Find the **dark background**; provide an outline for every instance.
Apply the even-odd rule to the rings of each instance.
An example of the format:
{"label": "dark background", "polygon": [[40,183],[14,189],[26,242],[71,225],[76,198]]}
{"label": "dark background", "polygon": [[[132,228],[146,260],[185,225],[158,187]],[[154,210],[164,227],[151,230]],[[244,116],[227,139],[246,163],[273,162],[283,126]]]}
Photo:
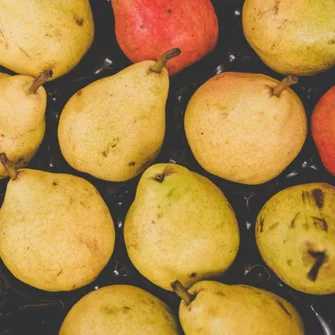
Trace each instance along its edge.
{"label": "dark background", "polygon": [[[208,177],[222,189],[232,205],[238,217],[241,235],[241,245],[236,261],[221,280],[226,283],[240,283],[249,284],[270,290],[280,295],[293,303],[301,314],[304,320],[308,335],[335,335],[335,296],[311,296],[296,291],[283,284],[264,264],[257,250],[254,237],[254,227],[255,219],[261,207],[273,194],[286,187],[303,183],[321,181],[335,185],[335,178],[325,171],[312,140],[309,135],[302,151],[292,164],[278,177],[268,183],[257,186],[249,186],[232,183],[208,174],[196,163],[186,142],[183,127],[183,116],[187,102],[198,87],[213,75],[225,71],[254,72],[267,74],[278,79],[284,78],[264,66],[246,42],[241,29],[241,11],[243,0],[212,0],[217,13],[220,25],[220,39],[215,51],[200,62],[171,78],[171,85],[167,108],[167,132],[163,148],[156,162],[167,162],[172,161],[183,165]],[[104,0],[92,0],[91,4],[95,19],[96,34],[92,47],[76,69],[67,75],[45,85],[48,93],[48,105],[46,114],[47,132],[42,147],[28,167],[53,172],[64,172],[82,176],[94,184],[100,192],[110,209],[116,226],[116,248],[109,264],[95,282],[84,288],[66,293],[50,293],[37,290],[16,280],[0,261],[0,334],[16,335],[31,334],[41,334],[56,335],[66,314],[73,304],[84,295],[95,288],[112,284],[132,284],[148,290],[162,299],[172,307],[177,315],[179,300],[174,294],[158,288],[146,280],[132,266],[126,254],[122,236],[123,221],[134,196],[139,177],[125,183],[112,183],[102,181],[76,171],[69,167],[61,155],[57,139],[57,131],[59,116],[65,103],[75,92],[93,81],[116,73],[130,64],[117,45],[114,34],[114,21],[110,1]],[[302,99],[309,117],[320,96],[334,84],[335,71],[329,71],[320,75],[300,79],[300,83],[292,87]],[[3,200],[7,180],[0,180],[0,205]],[[11,72],[0,68],[4,72]]]}

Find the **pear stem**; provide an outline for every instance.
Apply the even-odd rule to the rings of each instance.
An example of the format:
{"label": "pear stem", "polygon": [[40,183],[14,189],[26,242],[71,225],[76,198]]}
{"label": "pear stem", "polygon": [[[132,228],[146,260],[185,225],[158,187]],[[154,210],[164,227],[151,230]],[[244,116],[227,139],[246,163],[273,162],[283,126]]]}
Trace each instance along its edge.
{"label": "pear stem", "polygon": [[163,68],[167,62],[168,61],[173,58],[176,57],[181,54],[182,50],[178,48],[174,48],[174,49],[169,50],[164,53],[163,54],[156,62],[155,64],[150,67],[150,70],[157,73],[161,73],[161,72]]}
{"label": "pear stem", "polygon": [[273,88],[272,94],[278,97],[279,97],[282,92],[292,85],[297,83],[298,82],[298,78],[297,76],[289,75],[283,79],[275,88]]}
{"label": "pear stem", "polygon": [[52,77],[53,73],[51,69],[46,69],[48,70],[43,71],[39,76],[35,78],[31,85],[27,90],[28,94],[36,94],[37,90],[49,79]]}
{"label": "pear stem", "polygon": [[183,285],[178,281],[178,280],[170,284],[175,293],[184,301],[186,305],[189,305],[195,298],[195,296],[189,293]]}
{"label": "pear stem", "polygon": [[3,166],[7,172],[11,180],[15,180],[17,178],[18,172],[13,162],[9,161],[8,157],[7,156],[3,151],[1,154],[0,152],[0,161]]}

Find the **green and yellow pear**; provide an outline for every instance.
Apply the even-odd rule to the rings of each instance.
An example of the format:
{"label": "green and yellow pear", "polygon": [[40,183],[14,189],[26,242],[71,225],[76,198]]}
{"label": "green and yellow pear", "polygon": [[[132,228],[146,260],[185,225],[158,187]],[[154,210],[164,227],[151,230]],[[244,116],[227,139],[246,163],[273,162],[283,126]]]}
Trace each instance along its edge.
{"label": "green and yellow pear", "polygon": [[0,211],[0,256],[3,262],[9,270],[16,278],[29,285],[39,289],[52,292],[73,290],[89,284],[98,276],[110,259],[114,248],[115,234],[113,222],[107,206],[94,186],[82,178],[66,174],[52,173],[29,169],[16,169],[13,163],[8,160],[5,154],[1,152],[0,160],[6,169],[11,179],[7,185],[4,201]]}
{"label": "green and yellow pear", "polygon": [[159,299],[146,291],[137,287],[128,285],[113,285],[101,288],[86,295],[75,304],[68,313],[60,329],[59,335],[110,335],[114,334],[123,335],[177,335],[181,334],[177,320],[168,306]]}
{"label": "green and yellow pear", "polygon": [[289,86],[297,82],[297,77],[289,76],[280,82],[268,76],[260,74],[229,72],[225,72],[211,78],[198,89],[192,97],[188,104],[185,115],[185,129],[187,140],[196,159],[205,170],[224,179],[243,184],[262,184],[276,177],[293,161],[300,151],[305,141],[307,133],[307,119],[303,104],[299,98]]}
{"label": "green and yellow pear", "polygon": [[179,309],[179,316],[182,327],[186,335],[239,335],[304,335],[304,326],[300,316],[295,308],[287,301],[275,294],[255,287],[244,285],[228,285],[213,281],[201,281],[195,284],[187,291],[180,282],[177,281],[172,284],[173,289],[182,299]]}
{"label": "green and yellow pear", "polygon": [[42,72],[49,68],[53,71],[53,80],[67,73],[77,65],[91,45],[94,35],[94,25],[89,0],[60,0],[54,1],[36,0],[22,1],[2,0],[0,14],[0,65],[5,67],[17,73],[36,77]]}
{"label": "green and yellow pear", "polygon": [[233,210],[221,190],[208,179],[177,164],[156,164],[147,169],[142,176],[138,185],[135,198],[126,216],[124,227],[124,238],[128,254],[133,264],[142,275],[161,288],[171,290],[170,283],[177,278],[184,286],[188,287],[201,279],[221,276],[232,264],[238,251],[239,245],[239,227]]}
{"label": "green and yellow pear", "polygon": [[288,0],[246,0],[243,7],[242,16],[243,30],[246,38],[250,45],[259,56],[265,64],[277,72],[284,74],[307,75],[313,75],[329,69],[335,65],[335,0],[319,0],[315,1],[297,0],[292,1]]}
{"label": "green and yellow pear", "polygon": [[[17,168],[22,168],[28,163],[37,151],[44,137],[45,131],[45,114],[47,102],[47,97],[46,92],[42,85],[52,76],[52,71],[47,70],[34,79],[30,76],[22,75],[15,75],[11,76],[4,73],[0,73],[0,152],[5,152],[10,160],[14,162]],[[9,175],[0,163],[0,179]]]}
{"label": "green and yellow pear", "polygon": [[158,61],[143,61],[132,65],[112,76],[106,77],[90,84],[76,93],[66,104],[61,114],[58,131],[59,144],[63,155],[66,160],[73,168],[92,175],[97,178],[109,181],[118,182],[129,180],[141,173],[158,155],[165,136],[165,109],[169,88],[169,76],[164,64],[170,59],[179,55],[181,51],[177,49],[172,49],[163,54]]}
{"label": "green and yellow pear", "polygon": [[306,293],[318,295],[335,293],[335,187],[325,183],[310,183],[295,186],[282,190],[267,201],[258,215],[256,223],[256,239],[259,250],[265,262],[277,275],[284,282],[295,289]]}

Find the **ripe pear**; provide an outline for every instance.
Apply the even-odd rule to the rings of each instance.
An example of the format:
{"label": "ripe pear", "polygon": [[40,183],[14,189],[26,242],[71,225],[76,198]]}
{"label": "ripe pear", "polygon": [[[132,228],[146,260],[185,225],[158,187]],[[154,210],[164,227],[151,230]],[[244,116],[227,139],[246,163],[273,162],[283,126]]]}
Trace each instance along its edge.
{"label": "ripe pear", "polygon": [[239,246],[239,229],[234,212],[221,190],[206,178],[179,165],[173,164],[157,164],[147,169],[142,176],[138,185],[135,198],[127,214],[124,226],[124,238],[128,254],[133,264],[142,275],[155,284],[164,289],[171,290],[170,283],[177,278],[187,287],[202,279],[220,276],[228,269],[235,259]]}
{"label": "ripe pear", "polygon": [[285,74],[308,75],[313,75],[331,68],[335,65],[335,0],[329,0],[307,1],[305,0],[246,0],[243,7],[242,18],[244,34],[250,45],[259,56],[265,64],[277,72]]}
{"label": "ripe pear", "polygon": [[0,65],[1,65],[15,72],[35,77],[48,68],[52,68],[53,74],[52,80],[67,73],[77,65],[89,48],[93,40],[94,34],[94,25],[89,0],[59,0],[55,1],[33,0],[17,2],[9,0],[1,0],[0,27]]}
{"label": "ripe pear", "polygon": [[[17,75],[11,76],[0,72],[0,152],[6,152],[9,159],[15,163],[17,168],[24,167],[31,159],[39,148],[45,133],[45,113],[47,101],[46,91],[42,86],[52,75],[52,71],[48,70],[41,74],[35,79],[29,76],[23,75]],[[9,175],[0,163],[0,179]]]}
{"label": "ripe pear", "polygon": [[311,183],[294,186],[283,190],[273,196],[264,206],[257,217],[256,226],[256,239],[259,250],[265,262],[277,275],[284,282],[295,289],[306,293],[318,295],[335,293],[335,187],[324,183]]}
{"label": "ripe pear", "polygon": [[209,80],[198,89],[192,97],[187,107],[185,115],[185,129],[188,142],[196,159],[203,168],[213,174],[231,181],[246,184],[261,184],[278,176],[294,159],[300,151],[305,141],[307,133],[307,119],[303,104],[297,95],[288,87],[297,81],[296,77],[289,76],[280,82],[270,77],[260,74],[227,72],[215,76]]}
{"label": "ripe pear", "polygon": [[11,179],[8,184],[3,205],[0,211],[1,228],[0,233],[0,257],[9,270],[16,278],[33,287],[47,291],[69,291],[87,285],[97,277],[109,260],[114,248],[115,234],[113,222],[107,206],[93,185],[81,178],[66,174],[47,173],[43,171],[27,169],[16,170],[14,164],[8,160],[5,154],[1,152],[0,160],[6,169]]}
{"label": "ripe pear", "polygon": [[77,302],[71,309],[67,315],[60,329],[59,335],[109,335],[113,334],[124,335],[176,335],[181,334],[178,324],[175,317],[169,307],[159,299],[146,291],[137,287],[128,285],[113,285],[101,288],[86,295]]}
{"label": "ripe pear", "polygon": [[163,54],[158,61],[143,61],[130,66],[113,76],[106,77],[90,84],[75,94],[66,104],[61,114],[58,131],[58,137],[61,151],[65,159],[73,168],[107,181],[119,182],[128,180],[140,174],[157,156],[163,143],[165,132],[165,109],[169,88],[169,78],[168,73],[164,66],[168,60],[180,54],[180,49],[172,49]]}
{"label": "ripe pear", "polygon": [[188,291],[177,281],[172,284],[173,289],[182,299],[179,309],[179,316],[182,327],[186,335],[217,335],[221,334],[230,335],[240,334],[247,335],[304,335],[304,326],[300,316],[294,307],[288,302],[279,296],[270,292],[250,286],[244,285],[227,285],[213,281],[201,281],[192,286]]}

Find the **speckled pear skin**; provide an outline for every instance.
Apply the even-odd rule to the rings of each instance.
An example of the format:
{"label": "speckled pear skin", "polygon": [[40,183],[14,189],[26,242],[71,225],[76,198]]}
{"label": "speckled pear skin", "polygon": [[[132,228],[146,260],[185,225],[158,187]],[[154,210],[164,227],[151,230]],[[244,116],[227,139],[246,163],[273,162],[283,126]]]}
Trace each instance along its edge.
{"label": "speckled pear skin", "polygon": [[113,222],[108,208],[94,186],[84,179],[66,174],[56,174],[36,170],[22,169],[15,180],[10,180],[7,186],[4,202],[0,211],[0,255],[3,262],[16,278],[27,284],[39,289],[52,292],[73,290],[86,285],[95,280],[110,259],[114,248],[115,234]]}
{"label": "speckled pear skin", "polygon": [[304,326],[299,314],[291,304],[279,296],[267,291],[259,289],[255,287],[243,285],[228,285],[212,281],[203,281],[197,283],[190,288],[189,292],[197,297],[187,306],[182,300],[179,310],[179,315],[182,327],[186,335],[198,335],[237,334],[260,335],[304,335]]}
{"label": "speckled pear skin", "polygon": [[124,236],[128,254],[133,264],[142,275],[158,286],[167,290],[172,290],[170,285],[174,280],[178,280],[186,287],[190,287],[193,283],[202,279],[216,277],[222,275],[233,263],[239,247],[239,229],[234,212],[221,190],[208,179],[177,164],[155,164],[146,170],[142,176],[137,188],[135,199],[127,214],[124,227]]}
{"label": "speckled pear skin", "polygon": [[284,74],[295,74],[300,76],[307,75],[313,75],[327,70],[335,65],[335,4],[334,0],[297,0],[293,1],[287,0],[246,0],[243,7],[242,18],[244,35],[251,46],[260,57],[264,63],[277,72]]}
{"label": "speckled pear skin", "polygon": [[265,262],[284,282],[295,289],[306,293],[319,295],[335,293],[335,187],[324,183],[311,183],[294,186],[281,191],[268,200],[258,215],[256,223],[256,239],[259,250]]}

